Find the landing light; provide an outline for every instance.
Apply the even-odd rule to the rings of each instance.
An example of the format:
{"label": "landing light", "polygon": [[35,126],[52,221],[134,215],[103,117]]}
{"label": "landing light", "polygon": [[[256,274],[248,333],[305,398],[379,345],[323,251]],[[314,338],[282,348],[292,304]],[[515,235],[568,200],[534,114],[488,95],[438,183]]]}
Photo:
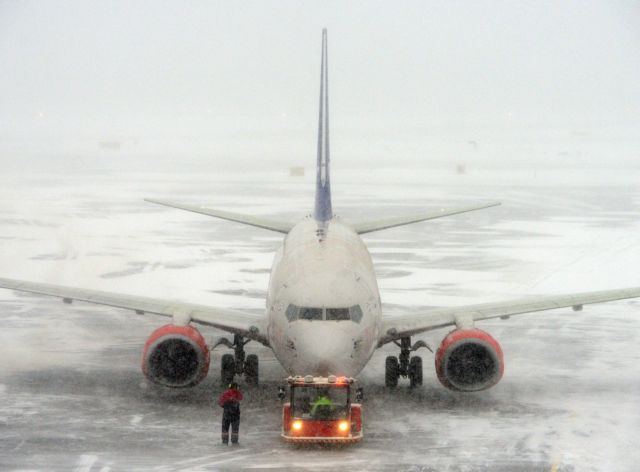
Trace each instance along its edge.
{"label": "landing light", "polygon": [[292,423],[292,429],[296,431],[300,431],[302,428],[302,421],[298,420],[297,420]]}
{"label": "landing light", "polygon": [[339,430],[342,432],[347,432],[349,428],[349,423],[346,421],[341,421],[338,426]]}

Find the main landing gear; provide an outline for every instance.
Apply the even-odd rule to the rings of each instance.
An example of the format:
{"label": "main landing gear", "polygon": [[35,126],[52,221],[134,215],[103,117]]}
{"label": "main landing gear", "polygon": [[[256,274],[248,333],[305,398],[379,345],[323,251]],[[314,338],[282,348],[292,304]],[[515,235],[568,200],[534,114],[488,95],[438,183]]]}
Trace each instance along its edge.
{"label": "main landing gear", "polygon": [[234,380],[235,375],[240,375],[244,374],[246,383],[252,385],[257,385],[259,381],[259,363],[258,356],[254,354],[245,355],[244,346],[252,340],[246,339],[236,333],[232,344],[227,338],[220,338],[213,344],[212,350],[219,345],[224,345],[234,350],[234,354],[223,354],[221,361],[221,385],[226,386]]}
{"label": "main landing gear", "polygon": [[385,364],[385,387],[397,387],[399,376],[409,377],[410,387],[416,387],[422,385],[423,380],[422,359],[420,356],[411,356],[411,352],[414,352],[423,347],[433,352],[429,346],[423,341],[417,341],[412,347],[410,337],[400,338],[400,342],[393,341],[400,349],[400,353],[399,357],[393,356],[387,356]]}

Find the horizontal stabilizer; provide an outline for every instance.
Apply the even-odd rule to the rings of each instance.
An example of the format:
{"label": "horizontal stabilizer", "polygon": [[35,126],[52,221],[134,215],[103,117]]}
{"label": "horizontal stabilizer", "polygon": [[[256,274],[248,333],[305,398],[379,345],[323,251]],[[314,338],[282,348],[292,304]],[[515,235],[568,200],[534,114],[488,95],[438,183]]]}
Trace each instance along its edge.
{"label": "horizontal stabilizer", "polygon": [[480,206],[454,208],[442,208],[434,210],[426,211],[424,213],[390,218],[356,224],[351,226],[359,234],[363,234],[409,224],[443,217],[463,213],[492,207],[501,205],[498,201]]}
{"label": "horizontal stabilizer", "polygon": [[165,206],[188,211],[202,214],[243,224],[261,228],[286,234],[290,231],[293,225],[289,223],[275,221],[259,217],[234,213],[230,212],[191,205],[181,204],[171,202],[152,199],[145,199],[145,201]]}

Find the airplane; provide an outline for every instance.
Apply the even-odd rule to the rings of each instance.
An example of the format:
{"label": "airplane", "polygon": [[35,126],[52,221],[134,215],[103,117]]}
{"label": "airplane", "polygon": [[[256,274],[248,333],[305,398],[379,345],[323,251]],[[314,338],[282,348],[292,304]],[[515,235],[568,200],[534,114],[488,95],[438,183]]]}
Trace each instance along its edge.
{"label": "airplane", "polygon": [[362,236],[377,231],[496,206],[494,202],[460,208],[441,208],[416,214],[350,224],[333,213],[330,176],[328,69],[327,32],[323,29],[322,40],[315,202],[313,212],[295,225],[266,218],[160,200],[147,201],[284,234],[284,241],[276,253],[271,271],[264,317],[230,309],[154,298],[4,278],[0,278],[0,288],[58,297],[68,304],[75,300],[131,310],[138,314],[153,314],[169,318],[169,322],[152,332],[144,345],[141,370],[151,382],[167,387],[179,388],[196,386],[209,371],[210,349],[196,325],[213,327],[233,335],[233,340],[224,337],[217,340],[212,347],[225,346],[235,351],[221,357],[221,381],[223,385],[242,374],[247,384],[259,384],[259,360],[256,354],[246,355],[244,346],[252,340],[270,348],[289,375],[337,375],[354,377],[363,369],[377,349],[389,343],[399,346],[399,355],[385,357],[385,386],[395,388],[400,378],[408,378],[411,387],[422,385],[422,358],[414,353],[427,345],[421,340],[412,343],[412,337],[428,331],[448,327],[452,330],[445,336],[435,353],[436,374],[443,386],[454,391],[473,392],[487,389],[498,383],[504,373],[504,356],[498,341],[475,325],[484,320],[569,307],[579,311],[588,304],[640,297],[640,287],[612,290],[545,296],[463,306],[427,309],[423,313],[390,317],[384,316],[372,259]]}

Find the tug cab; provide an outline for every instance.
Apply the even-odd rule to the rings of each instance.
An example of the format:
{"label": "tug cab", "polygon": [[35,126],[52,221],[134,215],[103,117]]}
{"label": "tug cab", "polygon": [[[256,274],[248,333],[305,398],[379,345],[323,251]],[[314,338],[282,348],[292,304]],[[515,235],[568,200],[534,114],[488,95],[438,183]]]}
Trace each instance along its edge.
{"label": "tug cab", "polygon": [[[289,388],[289,401],[283,404],[283,421],[282,436],[285,441],[293,443],[342,443],[347,444],[359,442],[363,438],[362,425],[362,411],[361,407],[362,389],[355,387],[355,378],[337,377],[332,375],[327,377],[302,376],[288,377],[287,381]],[[282,386],[279,395],[282,400],[286,397],[285,390]]]}

